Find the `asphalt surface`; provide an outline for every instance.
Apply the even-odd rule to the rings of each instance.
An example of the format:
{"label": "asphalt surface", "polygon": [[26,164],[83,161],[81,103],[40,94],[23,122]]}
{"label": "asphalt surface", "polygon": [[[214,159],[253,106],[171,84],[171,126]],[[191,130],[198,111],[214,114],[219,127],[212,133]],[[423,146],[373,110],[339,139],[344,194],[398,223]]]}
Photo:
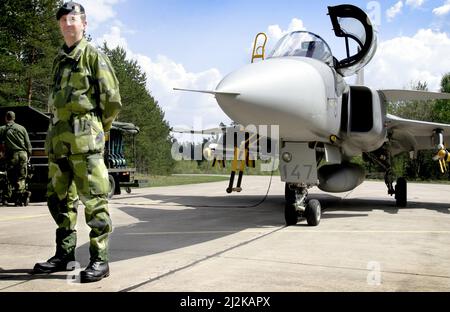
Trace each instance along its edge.
{"label": "asphalt surface", "polygon": [[366,182],[351,192],[327,195],[315,188],[311,190],[309,198],[318,198],[324,210],[320,226],[310,228],[303,220],[295,226],[286,227],[284,221],[284,186],[277,176],[273,178],[268,196],[264,201],[271,177],[244,177],[242,193],[226,195],[227,181],[203,184],[168,187],[135,189],[132,193],[115,196],[110,202],[110,210],[114,226],[110,241],[111,275],[98,283],[79,284],[78,272],[89,263],[88,242],[89,228],[85,225],[82,207],[78,219],[78,245],[76,253],[81,268],[76,271],[43,275],[29,275],[35,262],[46,260],[54,254],[55,226],[44,203],[31,203],[28,207],[0,206],[0,291],[89,291],[196,292],[262,291],[267,292],[349,291],[450,291],[450,185],[424,184],[408,184],[409,203],[407,208],[396,209],[394,198],[388,196],[384,182]]}

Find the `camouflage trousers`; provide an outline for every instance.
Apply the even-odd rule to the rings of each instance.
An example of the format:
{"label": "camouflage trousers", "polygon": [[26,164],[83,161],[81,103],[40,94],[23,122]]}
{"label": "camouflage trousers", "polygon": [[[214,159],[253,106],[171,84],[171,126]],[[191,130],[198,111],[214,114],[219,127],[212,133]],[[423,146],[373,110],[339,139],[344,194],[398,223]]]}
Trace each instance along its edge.
{"label": "camouflage trousers", "polygon": [[76,154],[55,161],[49,156],[49,182],[47,190],[48,205],[50,212],[58,227],[56,231],[56,255],[63,257],[74,255],[76,246],[76,231],[78,196],[85,207],[85,218],[87,225],[91,228],[90,235],[90,261],[108,261],[108,235],[113,230],[108,208],[107,194],[109,190],[108,172],[104,162],[102,154]]}
{"label": "camouflage trousers", "polygon": [[26,151],[18,151],[9,156],[7,162],[7,172],[8,184],[9,184],[7,193],[9,198],[17,198],[26,191],[26,187],[27,167],[28,156]]}

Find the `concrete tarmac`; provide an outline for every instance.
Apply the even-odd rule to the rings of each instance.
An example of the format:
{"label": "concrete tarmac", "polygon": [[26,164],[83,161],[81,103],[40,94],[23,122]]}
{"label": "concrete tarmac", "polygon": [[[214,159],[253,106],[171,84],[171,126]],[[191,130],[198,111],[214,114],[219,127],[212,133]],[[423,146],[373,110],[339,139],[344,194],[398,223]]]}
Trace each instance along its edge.
{"label": "concrete tarmac", "polygon": [[114,228],[110,241],[110,276],[97,283],[79,284],[78,272],[89,263],[88,241],[89,229],[84,220],[83,207],[79,209],[77,259],[80,263],[80,270],[44,275],[29,275],[35,262],[46,260],[54,254],[55,225],[44,203],[31,203],[28,207],[0,206],[0,292],[27,291],[77,291],[204,292],[255,291],[274,292],[337,291],[450,291],[450,185],[408,183],[409,204],[407,208],[396,209],[394,198],[387,195],[387,190],[383,182],[366,182],[351,192],[335,194],[326,194],[313,187],[308,198],[319,198],[324,210],[320,226],[310,228],[303,220],[295,226],[286,227],[284,221],[284,185],[277,176],[273,178],[267,198],[263,201],[270,184],[270,177],[247,177],[243,181],[243,192],[226,195],[227,181],[203,184],[153,188],[134,189],[132,193],[116,196],[109,202]]}

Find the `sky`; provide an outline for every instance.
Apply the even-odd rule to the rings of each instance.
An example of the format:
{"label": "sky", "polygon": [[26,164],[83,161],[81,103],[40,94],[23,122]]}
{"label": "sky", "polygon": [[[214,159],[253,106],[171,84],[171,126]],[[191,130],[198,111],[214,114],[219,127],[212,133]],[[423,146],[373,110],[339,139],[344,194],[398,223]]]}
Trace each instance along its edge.
{"label": "sky", "polygon": [[342,41],[335,38],[327,12],[327,6],[337,5],[345,3],[356,5],[366,11],[377,28],[379,45],[374,58],[365,69],[365,82],[367,86],[378,89],[410,89],[413,83],[427,81],[430,91],[438,91],[442,76],[450,71],[450,0],[439,0],[337,1],[270,0],[78,0],[86,9],[88,24],[88,33],[92,36],[94,45],[100,45],[105,41],[111,49],[121,45],[127,52],[128,58],[136,60],[147,76],[147,87],[162,109],[171,127],[203,129],[215,127],[221,122],[230,123],[230,119],[223,113],[212,95],[172,91],[174,87],[207,90],[213,90],[223,77],[250,62],[253,41],[257,33],[264,32],[268,35],[267,52],[289,30],[307,30],[318,34],[328,42],[335,56],[342,55],[345,47]]}

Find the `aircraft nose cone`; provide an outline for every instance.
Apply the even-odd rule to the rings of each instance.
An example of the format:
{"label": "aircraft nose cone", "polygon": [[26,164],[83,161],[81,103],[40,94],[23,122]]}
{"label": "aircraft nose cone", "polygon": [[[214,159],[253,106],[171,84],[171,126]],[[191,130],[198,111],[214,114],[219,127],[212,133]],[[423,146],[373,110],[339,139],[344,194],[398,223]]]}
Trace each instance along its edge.
{"label": "aircraft nose cone", "polygon": [[326,111],[327,101],[326,88],[323,78],[315,66],[297,59],[281,58],[277,59],[271,59],[248,65],[228,75],[218,84],[216,98],[223,111],[233,120],[243,125],[278,125],[282,126],[302,124],[302,128],[298,127],[298,131],[305,130],[310,124],[326,124]]}

